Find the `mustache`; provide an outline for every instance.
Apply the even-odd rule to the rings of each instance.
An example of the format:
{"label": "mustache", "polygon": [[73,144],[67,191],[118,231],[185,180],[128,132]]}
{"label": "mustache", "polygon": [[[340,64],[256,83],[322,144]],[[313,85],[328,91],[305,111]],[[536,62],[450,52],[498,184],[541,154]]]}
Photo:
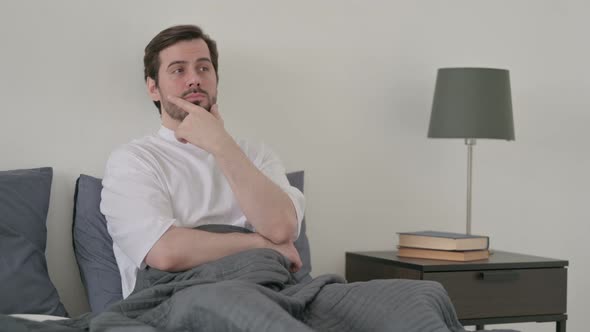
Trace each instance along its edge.
{"label": "mustache", "polygon": [[201,93],[207,95],[209,98],[209,96],[208,92],[198,87],[194,88],[192,88],[182,93],[181,97],[184,97],[192,93]]}

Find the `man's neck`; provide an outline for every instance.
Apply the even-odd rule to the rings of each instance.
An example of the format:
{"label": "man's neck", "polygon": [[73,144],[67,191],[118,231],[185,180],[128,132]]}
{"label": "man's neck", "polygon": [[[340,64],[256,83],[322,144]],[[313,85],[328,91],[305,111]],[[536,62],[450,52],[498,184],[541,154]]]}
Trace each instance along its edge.
{"label": "man's neck", "polygon": [[176,131],[181,122],[181,121],[173,119],[164,111],[162,111],[161,119],[162,123],[163,126],[173,131]]}

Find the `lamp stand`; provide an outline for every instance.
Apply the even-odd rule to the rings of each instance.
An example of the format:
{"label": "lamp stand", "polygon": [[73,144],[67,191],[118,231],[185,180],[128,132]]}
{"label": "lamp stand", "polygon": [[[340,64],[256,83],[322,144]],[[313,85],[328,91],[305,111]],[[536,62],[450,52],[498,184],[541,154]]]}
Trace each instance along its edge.
{"label": "lamp stand", "polygon": [[472,173],[473,147],[476,143],[476,139],[470,138],[466,138],[465,143],[468,149],[467,172],[467,193],[466,216],[466,234],[471,236],[471,216],[472,194]]}

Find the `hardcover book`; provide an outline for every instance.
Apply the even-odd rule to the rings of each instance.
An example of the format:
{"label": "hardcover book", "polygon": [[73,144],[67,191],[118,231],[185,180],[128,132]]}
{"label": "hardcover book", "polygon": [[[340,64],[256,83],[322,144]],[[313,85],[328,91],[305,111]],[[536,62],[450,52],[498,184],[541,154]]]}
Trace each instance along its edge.
{"label": "hardcover book", "polygon": [[433,231],[421,231],[419,232],[405,232],[399,233],[399,246],[406,247],[443,250],[483,250],[489,248],[489,237],[485,236]]}
{"label": "hardcover book", "polygon": [[472,261],[485,259],[489,258],[489,251],[487,250],[454,251],[424,249],[414,248],[399,247],[397,256],[401,257],[442,260],[457,261]]}

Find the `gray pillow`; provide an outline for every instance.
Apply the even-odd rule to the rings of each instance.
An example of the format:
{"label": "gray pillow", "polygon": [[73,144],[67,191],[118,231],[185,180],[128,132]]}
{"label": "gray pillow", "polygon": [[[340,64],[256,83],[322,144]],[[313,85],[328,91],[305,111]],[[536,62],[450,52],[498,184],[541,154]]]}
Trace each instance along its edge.
{"label": "gray pillow", "polygon": [[67,312],[61,302],[55,286],[49,278],[45,254],[47,229],[46,222],[52,179],[52,167],[33,169],[5,171],[0,171],[0,314],[41,314],[61,316],[67,316]]}
{"label": "gray pillow", "polygon": [[90,306],[93,312],[101,312],[111,304],[122,299],[122,291],[121,278],[112,247],[112,240],[107,230],[106,219],[100,211],[102,180],[86,175],[80,175],[76,183],[76,188],[74,198],[73,243],[75,255],[79,268],[82,281],[85,287]]}
{"label": "gray pillow", "polygon": [[[85,287],[92,312],[101,312],[122,298],[121,282],[120,275],[112,249],[112,239],[108,233],[105,216],[100,212],[100,205],[102,185],[101,179],[81,174],[77,181],[74,202],[74,215],[73,228],[74,250],[79,267],[82,281]],[[306,234],[305,219],[302,225],[300,237],[295,243],[303,262],[303,268],[293,276],[300,281],[310,280],[311,264],[309,244]],[[290,184],[303,191],[304,171],[300,171],[287,174]],[[201,229],[212,232],[227,232],[228,227],[216,227],[219,225],[204,225]],[[244,230],[236,227],[236,231]]]}
{"label": "gray pillow", "polygon": [[[306,281],[312,278],[310,275],[312,268],[311,261],[310,248],[308,238],[306,234],[306,223],[304,218],[302,222],[299,238],[295,241],[294,245],[298,251],[303,263],[302,267],[299,271],[294,274],[295,279],[299,281]],[[297,188],[302,192],[304,192],[304,171],[299,171],[295,172],[289,173],[288,172],[287,177],[291,185]]]}

